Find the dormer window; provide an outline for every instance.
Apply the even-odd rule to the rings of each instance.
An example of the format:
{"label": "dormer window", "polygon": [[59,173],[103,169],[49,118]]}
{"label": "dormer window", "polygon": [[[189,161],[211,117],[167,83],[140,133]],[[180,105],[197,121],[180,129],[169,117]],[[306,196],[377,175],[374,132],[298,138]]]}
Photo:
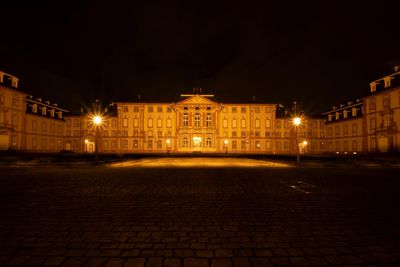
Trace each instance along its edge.
{"label": "dormer window", "polygon": [[53,109],[51,110],[50,111],[50,116],[54,118],[55,114],[55,110]]}
{"label": "dormer window", "polygon": [[333,115],[331,114],[329,114],[328,117],[328,121],[332,121],[332,119]]}
{"label": "dormer window", "polygon": [[386,88],[391,86],[391,77],[385,77],[384,80],[384,87]]}
{"label": "dormer window", "polygon": [[343,118],[347,118],[348,116],[348,111],[344,110],[343,113]]}
{"label": "dormer window", "polygon": [[340,114],[341,113],[337,112],[335,114],[335,119],[338,120],[340,119]]}
{"label": "dormer window", "polygon": [[46,107],[42,107],[42,115],[46,115],[47,114],[46,111],[47,110]]}
{"label": "dormer window", "polygon": [[58,119],[62,119],[62,112],[60,111],[56,112],[58,113]]}
{"label": "dormer window", "polygon": [[38,104],[37,106],[37,104],[33,104],[32,107],[32,111],[33,113],[37,113]]}
{"label": "dormer window", "polygon": [[370,83],[370,90],[371,92],[375,92],[376,90],[376,84],[377,83],[374,82]]}
{"label": "dormer window", "polygon": [[353,107],[355,108],[352,108],[352,116],[355,117],[357,116],[357,108]]}

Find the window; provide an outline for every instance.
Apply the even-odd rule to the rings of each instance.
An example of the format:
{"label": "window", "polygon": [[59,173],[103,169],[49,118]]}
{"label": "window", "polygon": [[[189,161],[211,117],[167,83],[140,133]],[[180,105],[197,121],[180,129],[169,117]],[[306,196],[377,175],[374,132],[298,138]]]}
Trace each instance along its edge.
{"label": "window", "polygon": [[128,136],[128,131],[127,130],[123,130],[122,132],[122,136],[126,136],[124,137]]}
{"label": "window", "polygon": [[124,106],[122,107],[123,111],[124,112],[128,112],[128,106]]}
{"label": "window", "polygon": [[160,139],[162,136],[162,131],[158,131],[157,134],[157,135]]}
{"label": "window", "polygon": [[139,112],[139,107],[138,106],[134,106],[133,108],[133,112]]}
{"label": "window", "polygon": [[371,99],[369,105],[370,110],[372,111],[376,109],[376,106],[375,99]]}
{"label": "window", "polygon": [[241,107],[241,113],[246,113],[246,107]]}
{"label": "window", "polygon": [[157,111],[158,113],[162,113],[163,111],[163,107],[159,106],[158,108],[157,106]]}
{"label": "window", "polygon": [[260,107],[255,107],[255,113],[260,113]]}
{"label": "window", "polygon": [[343,135],[346,136],[348,135],[348,125],[343,125]]}
{"label": "window", "polygon": [[265,132],[265,137],[270,137],[270,132],[268,131]]}
{"label": "window", "polygon": [[4,94],[2,93],[0,93],[0,104],[4,104]]}
{"label": "window", "polygon": [[211,127],[212,125],[212,115],[211,114],[207,114],[206,117],[206,127]]}
{"label": "window", "polygon": [[154,112],[153,111],[153,107],[152,106],[148,106],[148,110],[146,110],[150,113]]}
{"label": "window", "polygon": [[357,116],[357,108],[353,107],[355,108],[352,108],[352,115],[353,117]]}
{"label": "window", "polygon": [[148,131],[148,137],[152,137],[153,135],[153,131],[149,130],[151,131]]}
{"label": "window", "polygon": [[111,143],[111,149],[115,149],[119,146],[118,145],[116,140],[112,140]]}
{"label": "window", "polygon": [[108,137],[108,131],[104,130],[103,132],[103,136],[106,137]]}
{"label": "window", "polygon": [[336,151],[340,151],[340,142],[338,141],[336,141]]}
{"label": "window", "polygon": [[241,128],[246,128],[246,121],[247,120],[243,119],[241,121]]}
{"label": "window", "polygon": [[238,141],[234,140],[232,142],[232,149],[237,149],[237,142]]}
{"label": "window", "polygon": [[358,147],[357,140],[353,140],[352,143],[352,150],[354,151],[358,151]]}
{"label": "window", "polygon": [[281,122],[282,121],[278,120],[276,122],[276,128],[279,129],[281,128]]}
{"label": "window", "polygon": [[55,133],[55,127],[54,123],[51,123],[50,126],[50,133]]}
{"label": "window", "polygon": [[376,138],[375,137],[371,137],[371,150],[376,150]]}
{"label": "window", "polygon": [[153,120],[154,119],[150,118],[148,120],[148,125],[146,125],[150,128],[154,127],[153,126]]}
{"label": "window", "polygon": [[13,126],[17,127],[18,125],[18,114],[13,114],[12,117],[12,122]]}
{"label": "window", "polygon": [[389,127],[391,126],[392,118],[390,115],[385,115],[384,119],[384,123],[385,127]]}
{"label": "window", "polygon": [[162,140],[158,140],[157,143],[157,149],[162,149]]}
{"label": "window", "polygon": [[348,118],[348,111],[344,110],[343,113],[343,118]]}
{"label": "window", "polygon": [[276,144],[277,149],[278,151],[282,150],[282,145],[281,141],[277,141]]}
{"label": "window", "polygon": [[227,119],[223,119],[223,128],[227,128],[228,127],[228,123]]}
{"label": "window", "polygon": [[134,131],[133,133],[134,137],[137,137],[138,135],[138,131]]}
{"label": "window", "polygon": [[167,113],[171,113],[172,111],[172,107],[167,107]]}
{"label": "window", "polygon": [[256,128],[260,128],[260,121],[261,120],[257,119],[255,121],[255,126]]}
{"label": "window", "polygon": [[340,131],[339,126],[335,126],[335,136],[339,136],[340,135]]}
{"label": "window", "polygon": [[194,117],[194,127],[200,127],[200,114],[195,114]]}
{"label": "window", "polygon": [[244,150],[246,149],[246,141],[241,141],[241,149]]}
{"label": "window", "polygon": [[346,140],[344,141],[343,142],[343,149],[344,151],[348,151],[348,141]]}
{"label": "window", "polygon": [[189,147],[188,138],[186,137],[184,137],[182,143],[182,147],[186,148]]}
{"label": "window", "polygon": [[46,115],[47,113],[47,108],[46,107],[42,107],[42,115]]}
{"label": "window", "polygon": [[236,131],[232,131],[232,137],[236,137],[237,136],[237,132]]}
{"label": "window", "polygon": [[134,118],[133,121],[133,127],[137,128],[138,126],[139,128],[139,122],[138,118]]}
{"label": "window", "polygon": [[370,126],[371,130],[375,130],[376,128],[376,119],[375,118],[371,118],[370,121]]}
{"label": "window", "polygon": [[139,143],[137,139],[136,139],[134,140],[133,141],[133,149],[138,149],[139,145]]}
{"label": "window", "polygon": [[284,149],[288,149],[288,142],[286,141],[284,141],[283,145]]}
{"label": "window", "polygon": [[285,120],[284,123],[284,129],[288,129],[288,126],[289,124],[287,120]]}
{"label": "window", "polygon": [[207,148],[211,148],[212,146],[212,141],[210,137],[207,137],[206,140],[206,146]]}
{"label": "window", "polygon": [[123,118],[123,127],[126,128],[128,127],[128,118],[124,117],[126,118]]}
{"label": "window", "polygon": [[390,87],[391,85],[391,77],[387,77],[389,78],[385,78],[384,81],[384,87],[387,88],[385,87]]}
{"label": "window", "polygon": [[232,128],[237,128],[237,121],[238,120],[234,119],[232,121]]}
{"label": "window", "polygon": [[157,120],[157,128],[162,128],[162,120],[163,119],[159,118]]}
{"label": "window", "polygon": [[246,132],[244,131],[241,132],[241,137],[246,137]]}
{"label": "window", "polygon": [[56,114],[58,114],[58,119],[62,119],[62,112],[60,111]]}
{"label": "window", "polygon": [[232,107],[231,111],[232,113],[236,113],[237,112],[237,108],[236,107]]}
{"label": "window", "polygon": [[124,139],[125,140],[122,140],[121,144],[121,148],[126,149],[128,148],[128,140]]}
{"label": "window", "polygon": [[[46,139],[42,138],[42,150],[45,150],[46,148],[47,143],[46,145],[47,142]],[[74,142],[74,148],[77,149],[78,148],[78,144],[76,140]]]}
{"label": "window", "polygon": [[153,149],[153,140],[148,140],[148,144],[147,148],[149,149]]}
{"label": "window", "polygon": [[259,131],[255,131],[255,137],[259,137],[260,136],[260,132]]}
{"label": "window", "polygon": [[[17,95],[13,95],[13,97],[12,102],[13,106],[19,106],[19,96]],[[4,103],[4,100],[3,101]]]}
{"label": "window", "polygon": [[320,129],[324,129],[325,127],[325,122],[321,121],[320,122]]}
{"label": "window", "polygon": [[116,136],[116,131],[114,130],[112,131],[111,132],[111,136],[114,136],[112,137]]}
{"label": "window", "polygon": [[352,135],[355,136],[357,135],[357,124],[353,123],[355,124],[352,124]]}
{"label": "window", "polygon": [[105,140],[103,143],[103,145],[104,149],[108,149],[109,144],[108,140]]}
{"label": "window", "polygon": [[112,119],[112,128],[116,128],[117,126],[117,120],[116,119]]}
{"label": "window", "polygon": [[173,127],[172,126],[172,120],[169,118],[168,118],[166,123],[166,127],[169,128]]}
{"label": "window", "polygon": [[71,131],[69,130],[66,131],[66,136],[71,136]]}
{"label": "window", "polygon": [[74,132],[74,136],[79,136],[79,131],[75,130]]}
{"label": "window", "polygon": [[330,127],[329,126],[327,136],[330,137],[332,137],[332,128]]}
{"label": "window", "polygon": [[34,150],[37,146],[37,139],[36,138],[32,138],[32,148],[34,148]]}
{"label": "window", "polygon": [[187,113],[184,113],[183,116],[183,125],[184,127],[188,127],[189,125],[189,117]]}
{"label": "window", "polygon": [[265,122],[265,128],[271,128],[271,120],[270,119],[266,119]]}
{"label": "window", "polygon": [[41,129],[42,132],[45,132],[47,129],[47,124],[44,122],[42,122]]}
{"label": "window", "polygon": [[270,141],[266,141],[265,146],[267,150],[271,149],[271,142]]}

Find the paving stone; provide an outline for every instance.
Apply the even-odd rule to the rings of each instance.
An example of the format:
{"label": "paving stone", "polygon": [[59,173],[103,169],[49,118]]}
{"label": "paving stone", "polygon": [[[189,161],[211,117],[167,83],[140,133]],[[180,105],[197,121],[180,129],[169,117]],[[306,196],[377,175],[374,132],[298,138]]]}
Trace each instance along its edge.
{"label": "paving stone", "polygon": [[121,258],[111,258],[105,263],[104,267],[120,267],[124,266],[125,259]]}
{"label": "paving stone", "polygon": [[133,259],[127,259],[125,263],[124,267],[144,267],[145,265],[145,259],[143,258],[137,258]]}
{"label": "paving stone", "polygon": [[166,258],[163,263],[163,266],[166,267],[179,267],[183,266],[181,264],[181,259],[175,258]]}
{"label": "paving stone", "polygon": [[223,258],[219,259],[212,259],[211,262],[211,267],[232,267],[232,264],[231,259],[227,258]]}

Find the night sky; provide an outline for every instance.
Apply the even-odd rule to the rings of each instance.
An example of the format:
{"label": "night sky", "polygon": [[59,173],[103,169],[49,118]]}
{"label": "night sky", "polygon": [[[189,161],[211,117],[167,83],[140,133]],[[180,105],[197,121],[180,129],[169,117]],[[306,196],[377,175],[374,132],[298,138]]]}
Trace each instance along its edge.
{"label": "night sky", "polygon": [[168,101],[176,101],[181,93],[190,92],[194,86],[204,88],[221,102],[240,101],[250,101],[254,95],[257,100],[273,103],[288,103],[298,99],[309,112],[323,111],[336,104],[368,94],[369,82],[392,72],[392,64],[400,58],[399,9],[389,2],[379,1],[371,5],[364,1],[321,1],[314,3],[303,1],[165,1],[161,4],[150,1],[83,1],[1,1],[0,70],[13,74],[21,79],[21,89],[35,96],[53,100],[73,110],[98,98],[104,101],[121,100],[136,100],[139,93],[145,99]]}

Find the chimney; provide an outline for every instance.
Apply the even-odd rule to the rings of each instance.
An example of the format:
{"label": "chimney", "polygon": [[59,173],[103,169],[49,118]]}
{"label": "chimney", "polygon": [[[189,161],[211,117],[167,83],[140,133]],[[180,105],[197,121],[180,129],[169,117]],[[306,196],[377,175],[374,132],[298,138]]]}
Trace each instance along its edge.
{"label": "chimney", "polygon": [[42,98],[37,98],[36,100],[40,102],[42,102]]}

